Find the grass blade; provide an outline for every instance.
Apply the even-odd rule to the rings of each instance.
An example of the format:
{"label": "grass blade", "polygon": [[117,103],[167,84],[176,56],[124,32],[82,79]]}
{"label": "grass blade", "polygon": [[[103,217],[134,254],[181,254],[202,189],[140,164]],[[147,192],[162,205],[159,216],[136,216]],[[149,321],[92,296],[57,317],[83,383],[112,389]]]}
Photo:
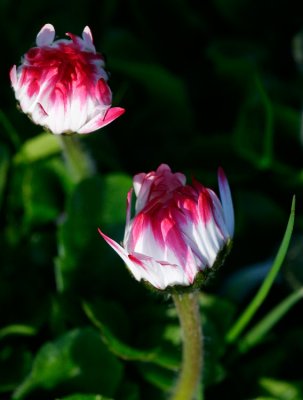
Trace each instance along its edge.
{"label": "grass blade", "polygon": [[292,306],[296,304],[299,300],[303,298],[303,287],[288,296],[272,310],[246,334],[244,338],[240,341],[239,348],[241,352],[246,352],[252,347],[259,343],[269,330],[287,313]]}
{"label": "grass blade", "polygon": [[288,222],[284,236],[276,257],[270,270],[263,282],[260,288],[251,302],[245,310],[240,316],[236,322],[228,332],[225,340],[229,343],[233,343],[239,336],[246,327],[251,320],[254,315],[263,302],[267,295],[278,273],[286,255],[290,241],[293,229],[294,224],[295,212],[295,195],[292,201],[291,210]]}

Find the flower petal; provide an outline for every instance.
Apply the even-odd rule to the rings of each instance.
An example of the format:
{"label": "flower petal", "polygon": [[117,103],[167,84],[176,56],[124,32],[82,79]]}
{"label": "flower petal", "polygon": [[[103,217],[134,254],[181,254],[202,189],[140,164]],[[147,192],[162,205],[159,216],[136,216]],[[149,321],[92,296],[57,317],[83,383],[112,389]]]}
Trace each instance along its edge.
{"label": "flower petal", "polygon": [[225,174],[223,169],[220,167],[218,170],[218,179],[220,196],[223,209],[224,217],[227,228],[229,233],[232,238],[234,234],[234,212],[232,198],[230,188]]}
{"label": "flower petal", "polygon": [[11,83],[13,87],[14,89],[15,87],[16,86],[18,82],[17,78],[17,74],[16,65],[13,65],[13,66],[10,71],[10,77]]}
{"label": "flower petal", "polygon": [[94,131],[103,127],[104,127],[120,116],[125,112],[125,109],[118,107],[109,108],[105,115],[105,118],[104,116],[99,114],[87,123],[81,128],[77,132],[81,134],[86,134]]}
{"label": "flower petal", "polygon": [[93,37],[90,29],[87,25],[82,32],[82,37],[86,47],[90,50],[94,52],[96,51],[93,42]]}
{"label": "flower petal", "polygon": [[128,268],[138,282],[139,281],[144,280],[159,289],[163,290],[169,286],[180,285],[188,285],[192,283],[184,272],[180,266],[162,262],[158,262],[154,259],[138,253],[128,254],[125,249],[116,242],[103,233],[99,228],[98,230],[100,234],[109,245],[113,248],[126,264]]}
{"label": "flower petal", "polygon": [[133,182],[133,186],[137,197],[135,209],[136,209],[136,213],[139,213],[145,206],[147,202],[152,184],[153,182],[153,177],[149,174],[141,173],[143,174],[138,174],[134,176]]}
{"label": "flower petal", "polygon": [[[193,283],[193,282],[187,274],[185,274],[181,266],[175,265],[168,263],[158,261],[151,257],[148,257],[142,254],[134,253],[131,258],[132,258],[133,262],[132,271],[133,273],[134,268],[137,268],[137,275],[136,279],[140,281],[141,280],[148,282],[155,287],[161,290],[163,290],[170,286],[180,285],[187,286]],[[133,261],[136,260],[137,260],[138,264]]]}
{"label": "flower petal", "polygon": [[55,30],[53,25],[48,23],[44,25],[37,35],[36,39],[36,43],[38,47],[49,46],[54,41],[55,35]]}

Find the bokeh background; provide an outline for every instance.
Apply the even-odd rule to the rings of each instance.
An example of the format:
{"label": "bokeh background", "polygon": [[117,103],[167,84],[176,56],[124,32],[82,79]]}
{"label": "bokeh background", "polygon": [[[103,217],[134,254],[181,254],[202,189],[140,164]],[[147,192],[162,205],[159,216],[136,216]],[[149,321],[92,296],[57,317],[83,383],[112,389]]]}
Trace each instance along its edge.
{"label": "bokeh background", "polygon": [[[294,194],[296,198],[295,225],[288,252],[278,276],[265,300],[250,323],[252,327],[285,299],[302,286],[303,248],[303,165],[301,120],[303,92],[303,11],[296,1],[242,0],[175,1],[101,0],[39,2],[35,0],[0,0],[0,32],[2,40],[0,122],[0,399],[52,399],[94,400],[98,395],[117,400],[165,399],[175,379],[181,356],[181,342],[178,321],[169,296],[153,293],[132,278],[121,261],[103,241],[96,231],[98,227],[118,241],[122,239],[125,219],[125,200],[133,174],[155,170],[161,162],[169,164],[173,170],[185,173],[190,183],[192,176],[217,191],[217,168],[222,165],[228,177],[234,200],[236,227],[233,249],[224,265],[202,290],[201,301],[205,340],[204,394],[206,400],[221,398],[303,400],[302,370],[295,367],[301,363],[303,352],[302,302],[298,301],[286,310],[261,340],[245,351],[239,346],[240,340],[230,345],[225,342],[226,333],[252,299],[268,273],[284,235]],[[97,174],[77,184],[70,177],[55,137],[45,134],[18,110],[9,80],[9,70],[35,42],[36,34],[45,23],[53,23],[60,38],[68,31],[80,35],[86,24],[91,28],[96,48],[106,56],[114,105],[126,108],[126,114],[101,130],[80,138],[84,148],[95,162]]]}

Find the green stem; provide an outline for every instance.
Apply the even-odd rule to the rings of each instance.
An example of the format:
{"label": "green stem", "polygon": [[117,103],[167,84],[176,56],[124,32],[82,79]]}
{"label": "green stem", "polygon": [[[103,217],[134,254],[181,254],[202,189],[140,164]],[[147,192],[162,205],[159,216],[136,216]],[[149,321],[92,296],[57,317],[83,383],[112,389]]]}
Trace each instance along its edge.
{"label": "green stem", "polygon": [[83,146],[79,139],[76,135],[69,135],[71,136],[63,135],[57,135],[62,148],[66,164],[73,179],[76,184],[83,179],[93,175],[95,172],[95,167],[93,161],[86,151],[85,151]]}
{"label": "green stem", "polygon": [[181,371],[175,388],[172,395],[171,400],[192,400],[196,398],[198,386],[201,380],[202,372],[202,365],[203,359],[202,354],[203,350],[202,335],[202,330],[199,306],[199,292],[191,292],[193,293],[175,294],[172,296],[178,313],[181,326],[183,343],[183,350]]}

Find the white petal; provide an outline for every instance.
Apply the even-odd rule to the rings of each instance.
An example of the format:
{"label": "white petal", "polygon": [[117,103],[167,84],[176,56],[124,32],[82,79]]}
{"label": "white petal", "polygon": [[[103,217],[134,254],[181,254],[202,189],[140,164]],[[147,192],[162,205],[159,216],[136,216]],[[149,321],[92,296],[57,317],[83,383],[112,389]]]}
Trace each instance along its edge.
{"label": "white petal", "polygon": [[94,52],[95,52],[95,47],[93,43],[93,39],[91,31],[89,27],[87,25],[82,32],[82,37],[84,41],[86,47]]}
{"label": "white petal", "polygon": [[222,205],[223,209],[224,217],[228,231],[231,237],[233,237],[234,233],[234,212],[232,198],[230,188],[226,177],[224,172],[222,168],[219,168],[218,173],[218,179],[220,195]]}
{"label": "white petal", "polygon": [[126,221],[126,228],[130,225],[131,215],[131,209],[132,197],[133,189],[131,188],[128,193],[127,196],[127,204]]}
{"label": "white petal", "polygon": [[60,96],[60,93],[57,93],[55,103],[53,104],[52,105],[50,101],[48,101],[48,107],[44,107],[44,106],[43,102],[42,105],[48,113],[47,126],[54,134],[59,134],[64,132],[65,130],[65,121],[66,115],[64,107],[64,102],[63,95]]}
{"label": "white petal", "polygon": [[137,198],[135,207],[136,213],[139,213],[145,206],[147,202],[150,192],[151,186],[152,186],[154,175],[152,179],[151,178],[150,174],[139,174],[134,177],[134,187]]}
{"label": "white petal", "polygon": [[43,108],[40,103],[36,103],[34,108],[31,114],[31,117],[34,122],[42,126],[46,126],[48,118],[48,116]]}
{"label": "white petal", "polygon": [[17,74],[16,65],[15,65],[11,68],[10,73],[10,77],[11,83],[14,89],[16,89],[17,81]]}
{"label": "white petal", "polygon": [[65,116],[66,120],[66,128],[71,131],[76,132],[87,122],[87,118],[89,114],[88,109],[93,109],[94,107],[90,98],[87,96],[86,102],[81,101],[81,99],[79,95],[75,93],[69,97],[68,102],[69,100],[69,109]]}
{"label": "white petal", "polygon": [[219,231],[226,241],[230,236],[230,234],[227,227],[223,210],[222,205],[216,194],[210,189],[207,189],[212,199],[213,205],[213,216]]}
{"label": "white petal", "polygon": [[38,47],[46,46],[50,45],[54,40],[55,36],[55,30],[52,24],[45,24],[39,32],[36,38],[36,43]]}
{"label": "white petal", "polygon": [[144,268],[138,266],[139,270],[138,271],[140,279],[136,278],[139,280],[144,280],[148,282],[157,288],[163,290],[169,286],[173,286],[177,285],[188,286],[194,282],[189,278],[184,272],[181,266],[164,263],[157,262],[157,261],[151,257],[147,257],[137,253],[134,253],[134,257],[135,257],[143,264]]}
{"label": "white petal", "polygon": [[146,175],[146,173],[140,173],[136,175],[135,175],[133,179],[133,185],[136,197],[138,194],[141,188],[143,182]]}

